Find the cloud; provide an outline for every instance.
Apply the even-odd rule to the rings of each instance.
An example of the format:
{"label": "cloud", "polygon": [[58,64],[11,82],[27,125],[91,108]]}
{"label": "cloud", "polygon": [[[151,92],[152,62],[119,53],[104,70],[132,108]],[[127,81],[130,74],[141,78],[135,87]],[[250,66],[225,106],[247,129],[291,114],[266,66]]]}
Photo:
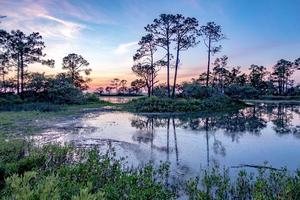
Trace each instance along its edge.
{"label": "cloud", "polygon": [[45,37],[51,37],[70,38],[76,37],[85,26],[81,24],[73,22],[54,16],[54,13],[50,13],[48,10],[49,8],[46,1],[35,1],[31,0],[17,1],[8,1],[2,0],[0,9],[0,13],[7,16],[5,20],[1,25],[5,28],[10,30],[15,29],[21,29],[26,32],[39,32]]}
{"label": "cloud", "polygon": [[131,51],[136,45],[137,47],[138,42],[137,41],[133,41],[135,42],[132,42],[121,44],[115,49],[115,53],[119,55],[121,55]]}

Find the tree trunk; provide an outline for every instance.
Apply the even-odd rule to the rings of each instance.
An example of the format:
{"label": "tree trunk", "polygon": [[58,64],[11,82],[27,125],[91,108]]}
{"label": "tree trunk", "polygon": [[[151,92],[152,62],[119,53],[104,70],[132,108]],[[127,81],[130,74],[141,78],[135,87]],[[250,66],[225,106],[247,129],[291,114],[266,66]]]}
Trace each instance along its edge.
{"label": "tree trunk", "polygon": [[209,81],[210,67],[210,61],[211,47],[211,40],[209,36],[209,40],[208,53],[208,60],[207,71],[206,86],[207,87],[208,87]]}
{"label": "tree trunk", "polygon": [[148,97],[152,96],[151,95],[151,86],[148,86],[147,89]]}
{"label": "tree trunk", "polygon": [[170,97],[170,51],[169,47],[170,49],[169,44],[170,46],[169,42],[170,38],[169,40],[169,32],[167,29],[167,89],[168,97]]}
{"label": "tree trunk", "polygon": [[151,95],[153,95],[154,85],[154,75],[155,71],[154,66],[153,56],[153,52],[151,48]]}
{"label": "tree trunk", "polygon": [[20,57],[18,52],[17,70],[17,93],[19,96],[20,92]]}
{"label": "tree trunk", "polygon": [[23,57],[23,53],[21,53],[21,66],[20,64],[21,70],[21,96],[23,96],[24,88],[24,68]]}
{"label": "tree trunk", "polygon": [[173,89],[172,93],[172,97],[175,98],[176,87],[177,75],[178,68],[179,62],[179,42],[177,45],[177,51],[176,58],[175,69],[174,82],[173,86],[172,90]]}

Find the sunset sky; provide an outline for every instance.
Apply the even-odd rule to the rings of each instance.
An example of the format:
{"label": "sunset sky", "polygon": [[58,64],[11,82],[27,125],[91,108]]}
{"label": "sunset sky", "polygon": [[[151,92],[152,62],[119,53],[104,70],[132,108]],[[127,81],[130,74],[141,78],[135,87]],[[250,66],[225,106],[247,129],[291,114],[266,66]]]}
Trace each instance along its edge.
{"label": "sunset sky", "polygon": [[[56,62],[55,69],[50,69],[44,66],[30,66],[30,71],[45,71],[49,74],[61,71],[62,58],[70,53],[78,53],[88,60],[92,69],[92,88],[108,84],[110,79],[117,78],[131,80],[135,77],[131,70],[133,54],[138,47],[137,42],[145,33],[143,27],[149,23],[161,13],[182,14],[189,17],[196,17],[201,25],[209,21],[214,21],[222,27],[227,39],[222,42],[223,49],[217,56],[228,55],[230,66],[241,66],[244,71],[253,63],[270,67],[282,58],[292,61],[300,56],[300,0],[294,0],[16,0],[0,0],[0,14],[8,17],[3,19],[0,28],[11,30],[19,29],[27,33],[39,31],[44,39],[46,46],[45,52],[48,58],[53,58]],[[186,80],[197,76],[204,71],[207,62],[206,51],[202,42],[197,47],[187,51],[182,54],[179,76],[179,81]],[[159,81],[164,83],[164,68]],[[300,72],[295,77],[300,83]]]}

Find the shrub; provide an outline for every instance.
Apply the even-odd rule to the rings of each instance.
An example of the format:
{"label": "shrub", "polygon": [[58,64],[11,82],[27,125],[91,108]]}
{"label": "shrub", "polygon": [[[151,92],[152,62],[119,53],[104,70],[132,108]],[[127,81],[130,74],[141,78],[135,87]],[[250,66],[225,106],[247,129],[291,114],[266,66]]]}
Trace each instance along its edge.
{"label": "shrub", "polygon": [[126,104],[125,103],[125,107],[129,110],[137,112],[188,112],[211,111],[220,111],[240,108],[246,105],[239,101],[233,100],[227,96],[223,95],[219,95],[217,96],[213,96],[209,98],[201,100],[197,99],[182,99],[160,98],[156,97],[144,98],[134,99]]}
{"label": "shrub", "polygon": [[181,92],[179,95],[180,97],[187,98],[194,98],[201,99],[211,97],[215,95],[218,95],[218,93],[214,88],[210,87],[206,87],[202,86],[197,82],[184,82],[181,86]]}
{"label": "shrub", "polygon": [[259,95],[259,91],[253,87],[248,85],[244,86],[240,86],[240,85],[239,85],[236,84],[228,86],[225,90],[225,94],[231,97],[239,99],[256,98],[258,98]]}

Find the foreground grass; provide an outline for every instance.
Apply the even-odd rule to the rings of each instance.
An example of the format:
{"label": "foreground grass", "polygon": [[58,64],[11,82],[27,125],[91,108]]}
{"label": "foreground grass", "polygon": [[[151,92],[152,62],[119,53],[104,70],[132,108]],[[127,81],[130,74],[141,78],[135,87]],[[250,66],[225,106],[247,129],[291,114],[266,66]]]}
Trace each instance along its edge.
{"label": "foreground grass", "polygon": [[172,113],[177,112],[195,112],[228,111],[243,108],[247,106],[246,104],[240,101],[232,99],[224,95],[214,96],[209,98],[203,99],[182,99],[160,98],[156,97],[144,98],[135,99],[131,101],[124,105],[124,108],[130,111],[137,112],[168,112]]}
{"label": "foreground grass", "polygon": [[164,164],[157,168],[149,164],[143,167],[133,169],[124,168],[124,159],[116,159],[113,151],[102,153],[94,149],[90,150],[80,150],[69,147],[49,146],[39,147],[35,147],[24,141],[19,140],[7,142],[0,142],[0,198],[3,199],[70,199],[74,200],[85,199],[91,200],[100,199],[175,199],[179,197],[184,197],[188,199],[211,200],[215,199],[222,200],[236,199],[253,200],[251,199],[261,200],[300,199],[300,171],[289,173],[286,169],[276,170],[268,170],[264,168],[260,169],[256,175],[247,173],[246,171],[240,171],[236,177],[230,179],[228,170],[216,168],[204,171],[201,176],[179,184],[174,183],[170,181],[170,173],[168,169],[168,165]]}
{"label": "foreground grass", "polygon": [[12,108],[15,110],[7,111],[0,111],[0,137],[7,135],[11,136],[15,136],[15,134],[22,134],[24,135],[40,131],[39,124],[40,120],[53,119],[53,118],[62,117],[66,116],[79,114],[86,110],[93,109],[98,109],[107,106],[111,105],[110,103],[102,101],[98,101],[100,102],[96,102],[79,105],[60,105],[46,104],[32,103],[28,104],[16,105]]}

